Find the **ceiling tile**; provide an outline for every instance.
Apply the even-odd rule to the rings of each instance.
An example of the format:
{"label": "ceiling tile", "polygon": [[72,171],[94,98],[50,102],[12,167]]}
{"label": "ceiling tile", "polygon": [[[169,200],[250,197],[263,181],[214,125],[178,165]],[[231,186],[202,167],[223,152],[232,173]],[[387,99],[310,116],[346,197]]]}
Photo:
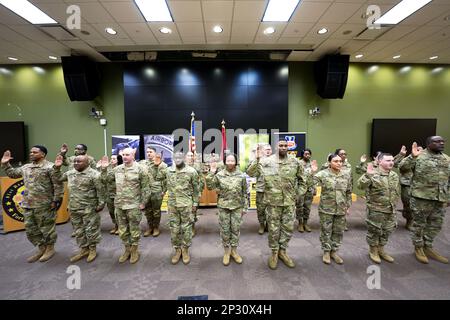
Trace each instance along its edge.
{"label": "ceiling tile", "polygon": [[200,1],[169,1],[168,4],[174,20],[176,22],[201,22],[203,21]]}
{"label": "ceiling tile", "polygon": [[232,20],[233,1],[203,1],[202,3],[204,22],[230,21]]}

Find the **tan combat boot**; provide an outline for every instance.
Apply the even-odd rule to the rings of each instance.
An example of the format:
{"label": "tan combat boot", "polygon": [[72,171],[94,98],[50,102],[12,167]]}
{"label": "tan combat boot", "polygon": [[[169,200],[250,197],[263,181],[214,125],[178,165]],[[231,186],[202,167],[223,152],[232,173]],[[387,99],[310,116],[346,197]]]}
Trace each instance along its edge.
{"label": "tan combat boot", "polygon": [[424,247],[423,251],[427,257],[428,257],[442,263],[447,264],[449,263],[448,259],[437,252],[437,251],[430,247]]}
{"label": "tan combat boot", "polygon": [[97,256],[96,247],[97,246],[93,245],[89,247],[89,253],[86,261],[89,263],[93,261],[94,261]]}
{"label": "tan combat boot", "polygon": [[44,253],[46,249],[46,246],[44,245],[39,245],[38,248],[38,250],[34,255],[30,256],[27,260],[27,262],[31,263],[35,262],[41,258]]}
{"label": "tan combat boot", "polygon": [[119,258],[119,263],[123,263],[129,259],[130,257],[131,252],[130,250],[130,246],[128,245],[125,246],[125,250],[124,252]]}
{"label": "tan combat boot", "polygon": [[182,260],[185,265],[188,264],[189,264],[190,260],[189,249],[190,248],[184,247],[182,249]]}
{"label": "tan combat boot", "polygon": [[378,251],[380,258],[386,261],[391,263],[394,262],[394,258],[388,254],[384,251],[384,246],[378,246]]}
{"label": "tan combat boot", "polygon": [[412,227],[413,221],[412,219],[407,219],[406,222],[405,227],[407,230],[412,231]]}
{"label": "tan combat boot", "polygon": [[258,234],[263,235],[265,230],[265,225],[264,223],[260,223],[258,231]]}
{"label": "tan combat boot", "polygon": [[380,265],[381,261],[378,250],[378,246],[370,246],[369,252],[369,256],[372,261]]}
{"label": "tan combat boot", "polygon": [[230,263],[230,257],[231,249],[229,247],[225,247],[224,249],[223,264],[223,265],[228,266]]}
{"label": "tan combat boot", "polygon": [[160,234],[159,226],[155,226],[153,230],[152,236],[155,237],[159,236]]}
{"label": "tan combat boot", "polygon": [[305,223],[304,226],[304,230],[307,232],[311,232],[312,230],[309,225]]}
{"label": "tan combat boot", "polygon": [[174,265],[178,263],[181,257],[182,252],[180,248],[175,248],[175,253],[172,257],[171,259],[171,263],[174,264]]}
{"label": "tan combat boot", "polygon": [[278,256],[279,256],[280,260],[282,260],[286,266],[290,267],[288,268],[293,268],[295,267],[295,263],[293,261],[287,254],[285,249],[280,249]]}
{"label": "tan combat boot", "polygon": [[114,235],[117,230],[118,232],[118,228],[116,224],[113,229],[111,229],[109,233],[112,235]]}
{"label": "tan combat boot", "polygon": [[54,244],[49,244],[51,245],[47,245],[44,253],[39,260],[41,262],[45,262],[49,260],[54,256],[55,252],[54,248]]}
{"label": "tan combat boot", "polygon": [[232,247],[231,252],[231,256],[237,264],[241,264],[243,260],[242,261],[242,257],[237,253],[237,249],[236,247]]}
{"label": "tan combat boot", "polygon": [[328,251],[324,251],[322,259],[323,263],[328,264],[328,266],[331,262],[330,256],[330,252]]}
{"label": "tan combat boot", "polygon": [[152,235],[152,233],[153,231],[151,226],[149,225],[147,230],[145,231],[143,235],[144,237],[148,237],[148,236]]}
{"label": "tan combat boot", "polygon": [[275,270],[277,268],[278,260],[278,251],[273,249],[271,257],[269,257],[268,265],[270,269]]}
{"label": "tan combat boot", "polygon": [[416,247],[415,250],[415,255],[417,260],[422,263],[427,264],[429,263],[427,256],[426,256],[422,247]]}
{"label": "tan combat boot", "polygon": [[131,246],[130,263],[133,264],[134,264],[139,260],[140,256],[138,249],[138,245],[133,245]]}
{"label": "tan combat boot", "polygon": [[305,225],[301,222],[299,222],[298,225],[298,232],[303,233],[305,231],[304,226]]}
{"label": "tan combat boot", "polygon": [[343,259],[338,255],[336,251],[331,251],[330,257],[336,262],[334,263],[341,264],[339,265],[343,264]]}
{"label": "tan combat boot", "polygon": [[89,248],[85,247],[82,247],[79,252],[74,255],[70,258],[70,262],[76,262],[87,256],[89,253]]}

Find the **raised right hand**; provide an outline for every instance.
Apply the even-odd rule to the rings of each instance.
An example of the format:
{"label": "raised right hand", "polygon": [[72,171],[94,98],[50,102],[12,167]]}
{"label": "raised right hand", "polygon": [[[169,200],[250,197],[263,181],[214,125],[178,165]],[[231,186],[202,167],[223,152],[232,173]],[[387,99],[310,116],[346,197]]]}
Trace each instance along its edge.
{"label": "raised right hand", "polygon": [[68,147],[66,143],[63,143],[60,149],[60,153],[61,155],[65,155],[67,153],[68,149]]}
{"label": "raised right hand", "polygon": [[14,158],[12,157],[11,156],[11,152],[8,150],[6,150],[3,155],[2,159],[1,160],[1,164],[5,164],[9,162],[9,161]]}
{"label": "raised right hand", "polygon": [[367,157],[364,153],[360,158],[360,162],[363,163],[365,163],[367,161]]}
{"label": "raised right hand", "polygon": [[411,154],[413,158],[417,157],[420,153],[421,152],[416,142],[415,141],[412,145]]}

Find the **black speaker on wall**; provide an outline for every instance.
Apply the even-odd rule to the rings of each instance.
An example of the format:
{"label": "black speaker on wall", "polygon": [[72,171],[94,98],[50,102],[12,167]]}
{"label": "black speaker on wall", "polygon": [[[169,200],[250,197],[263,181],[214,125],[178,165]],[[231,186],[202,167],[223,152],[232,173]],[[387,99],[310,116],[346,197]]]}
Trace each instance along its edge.
{"label": "black speaker on wall", "polygon": [[67,92],[71,101],[90,101],[94,99],[98,96],[100,80],[100,74],[96,62],[95,62],[84,56],[61,57],[65,84]]}
{"label": "black speaker on wall", "polygon": [[345,93],[348,75],[349,61],[350,55],[326,55],[320,60],[316,62],[314,67],[315,79],[317,87],[317,94],[324,99],[334,99],[338,98],[342,99]]}

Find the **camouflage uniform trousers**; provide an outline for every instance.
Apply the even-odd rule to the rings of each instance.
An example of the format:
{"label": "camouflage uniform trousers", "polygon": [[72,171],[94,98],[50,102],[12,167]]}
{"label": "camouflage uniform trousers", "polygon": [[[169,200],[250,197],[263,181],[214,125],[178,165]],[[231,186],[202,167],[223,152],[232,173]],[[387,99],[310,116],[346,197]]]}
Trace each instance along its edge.
{"label": "camouflage uniform trousers", "polygon": [[295,210],[295,206],[274,206],[268,205],[266,211],[267,215],[268,227],[268,240],[269,246],[272,251],[277,251],[281,249],[286,250],[289,242],[292,236],[293,231],[294,227]]}
{"label": "camouflage uniform trousers", "polygon": [[410,197],[411,199],[410,192],[410,186],[406,185],[401,185],[401,200],[403,204],[402,216],[406,219],[408,220],[412,219],[412,214],[410,204]]}
{"label": "camouflage uniform trousers", "polygon": [[346,219],[345,215],[334,215],[325,213],[319,211],[319,215],[321,228],[320,238],[322,250],[327,252],[334,251],[338,251],[339,248],[342,242],[345,227]]}
{"label": "camouflage uniform trousers", "polygon": [[100,228],[101,222],[100,213],[95,212],[95,208],[87,208],[84,210],[70,210],[71,217],[74,228],[77,245],[81,248],[87,248],[91,246],[96,246],[100,242],[101,238],[101,232]]}
{"label": "camouflage uniform trousers", "polygon": [[433,241],[440,231],[442,227],[444,218],[445,208],[445,203],[442,202],[411,197],[410,204],[413,216],[412,235],[412,240],[415,247],[421,247],[425,246],[431,248],[433,244]]}
{"label": "camouflage uniform trousers", "polygon": [[48,208],[32,208],[34,209],[25,208],[24,215],[24,222],[26,233],[28,239],[34,246],[55,244],[57,239],[56,228],[56,210],[52,210],[49,206]]}
{"label": "camouflage uniform trousers", "polygon": [[267,204],[264,203],[264,192],[256,192],[256,197],[257,217],[260,224],[266,224],[267,222],[267,216],[266,212]]}
{"label": "camouflage uniform trousers", "polygon": [[385,213],[376,211],[372,211],[368,210],[367,215],[366,222],[368,229],[366,237],[367,243],[371,246],[384,246],[387,244],[389,236],[397,227],[397,217],[395,213]]}
{"label": "camouflage uniform trousers", "polygon": [[138,245],[141,235],[140,224],[142,217],[142,213],[139,208],[129,209],[120,209],[116,207],[115,211],[116,217],[118,223],[119,231],[119,235],[124,245]]}
{"label": "camouflage uniform trousers", "polygon": [[109,214],[111,218],[113,224],[116,225],[117,225],[116,216],[115,218],[115,213],[114,198],[108,198],[106,202]]}
{"label": "camouflage uniform trousers", "polygon": [[169,225],[171,232],[171,240],[173,248],[183,248],[181,247],[189,248],[191,245],[193,233],[192,230],[192,226],[194,222],[194,217],[191,206],[185,207],[180,207],[168,206],[169,220]]}
{"label": "camouflage uniform trousers", "polygon": [[159,227],[161,218],[161,207],[163,199],[160,193],[152,193],[149,201],[144,212],[147,220],[148,225],[152,228],[154,228]]}
{"label": "camouflage uniform trousers", "polygon": [[308,190],[305,194],[304,196],[299,196],[296,205],[296,218],[299,222],[300,223],[306,224],[308,220],[310,215],[311,207],[314,195],[314,190]]}
{"label": "camouflage uniform trousers", "polygon": [[222,241],[224,247],[237,247],[239,244],[240,228],[242,221],[242,216],[243,208],[231,209],[219,208],[219,219],[220,233]]}

